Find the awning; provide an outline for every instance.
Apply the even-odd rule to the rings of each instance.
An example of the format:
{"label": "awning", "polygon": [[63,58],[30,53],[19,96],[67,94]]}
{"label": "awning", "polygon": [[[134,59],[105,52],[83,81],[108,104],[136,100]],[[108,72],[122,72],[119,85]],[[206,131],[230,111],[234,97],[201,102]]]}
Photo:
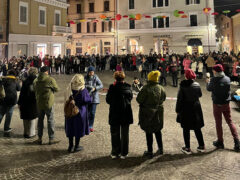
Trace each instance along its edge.
{"label": "awning", "polygon": [[188,46],[202,46],[202,43],[200,39],[190,39],[188,42]]}

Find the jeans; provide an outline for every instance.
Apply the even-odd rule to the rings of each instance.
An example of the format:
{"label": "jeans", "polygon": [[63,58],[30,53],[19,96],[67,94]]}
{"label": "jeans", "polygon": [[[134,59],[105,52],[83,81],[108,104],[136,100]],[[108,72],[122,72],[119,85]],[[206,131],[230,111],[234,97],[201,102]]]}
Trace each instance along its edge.
{"label": "jeans", "polygon": [[44,122],[44,118],[46,114],[47,117],[48,127],[48,131],[49,139],[53,139],[54,137],[54,123],[55,125],[54,118],[54,108],[52,107],[51,109],[47,110],[40,110],[38,118],[38,134],[39,138],[42,138],[43,134]]}
{"label": "jeans", "polygon": [[93,127],[95,116],[97,104],[95,103],[91,103],[93,104],[88,105],[89,119],[89,128],[93,128]]}
{"label": "jeans", "polygon": [[176,87],[178,86],[178,72],[173,72],[172,75],[173,86]]}
{"label": "jeans", "polygon": [[111,154],[116,156],[120,154],[123,156],[126,156],[128,154],[129,148],[129,125],[118,125],[114,126],[110,126],[111,136],[112,150]]}
{"label": "jeans", "polygon": [[219,141],[223,142],[223,138],[222,121],[222,114],[223,114],[228,125],[231,131],[232,135],[234,139],[239,139],[238,132],[237,134],[237,129],[235,125],[232,120],[231,115],[230,104],[221,105],[213,104],[213,108],[216,125],[216,128],[218,140]]}
{"label": "jeans", "polygon": [[[147,143],[148,152],[153,152],[153,146],[152,148],[153,144],[153,133],[146,133],[146,137]],[[161,131],[156,132],[154,133],[155,135],[159,150],[162,150],[163,148],[162,140],[162,136]]]}
{"label": "jeans", "polygon": [[[183,129],[183,134],[185,143],[185,147],[188,148],[190,148],[190,129]],[[195,129],[194,131],[197,139],[198,141],[199,146],[204,146],[204,142],[202,133],[201,129]]]}
{"label": "jeans", "polygon": [[10,129],[10,125],[11,121],[14,108],[14,106],[6,106],[0,105],[0,125],[3,118],[5,114],[6,115],[4,127],[4,131],[6,131]]}

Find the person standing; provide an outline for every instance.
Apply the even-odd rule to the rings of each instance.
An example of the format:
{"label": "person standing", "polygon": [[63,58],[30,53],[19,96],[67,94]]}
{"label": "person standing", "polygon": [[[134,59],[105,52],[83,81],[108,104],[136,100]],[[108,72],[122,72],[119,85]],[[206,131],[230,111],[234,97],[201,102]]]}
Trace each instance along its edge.
{"label": "person standing", "polygon": [[[71,88],[75,103],[75,104],[79,109],[79,114],[76,116],[65,120],[65,128],[66,136],[67,136],[69,140],[69,144],[68,151],[70,153],[74,151],[75,152],[80,151],[84,148],[80,145],[79,147],[80,139],[86,135],[89,135],[88,111],[87,107],[90,102],[91,104],[91,98],[86,88],[85,87],[85,83],[84,78],[81,74],[77,74],[72,78],[71,83]],[[75,136],[75,145],[73,149],[73,139]]]}
{"label": "person standing", "polygon": [[213,70],[212,72],[213,67],[216,63],[213,57],[212,58],[212,54],[209,54],[208,58],[206,60],[207,68],[207,72],[209,72],[211,76],[212,78],[213,76]]}
{"label": "person standing", "polygon": [[95,68],[92,66],[91,65],[88,69],[87,74],[85,77],[85,85],[89,93],[92,98],[92,100],[91,105],[90,103],[88,107],[89,115],[89,127],[91,132],[95,131],[94,130],[93,127],[94,123],[96,110],[97,106],[100,102],[99,95],[98,91],[102,89],[103,87],[103,85],[101,81],[97,75],[95,73]]}
{"label": "person standing", "polygon": [[111,156],[114,159],[120,156],[121,154],[121,159],[125,159],[127,157],[129,149],[128,147],[129,143],[129,125],[133,123],[133,115],[132,110],[131,103],[133,96],[130,85],[124,82],[125,76],[124,72],[120,71],[117,71],[114,73],[115,83],[110,85],[109,90],[106,97],[106,102],[110,105],[109,110],[109,122],[111,134],[112,149]]}
{"label": "person standing", "polygon": [[20,91],[21,88],[18,79],[16,78],[16,74],[15,70],[12,69],[8,71],[7,76],[2,78],[0,81],[0,85],[4,91],[5,96],[4,97],[0,99],[0,124],[5,114],[6,116],[4,126],[4,133],[10,133],[12,130],[12,128],[10,128],[11,121],[14,108],[14,107],[17,103],[17,91]]}
{"label": "person standing", "polygon": [[194,71],[190,69],[189,69],[185,71],[185,79],[187,79],[181,82],[176,105],[177,121],[177,122],[181,124],[181,126],[183,129],[183,134],[185,143],[185,147],[182,148],[182,152],[186,154],[190,154],[192,153],[190,147],[190,130],[194,130],[199,146],[197,149],[198,152],[204,152],[205,150],[205,146],[203,137],[201,129],[204,125],[204,122],[202,110],[199,98],[202,97],[202,92],[199,83],[195,82],[194,80],[196,79],[196,75]]}
{"label": "person standing", "polygon": [[172,60],[170,64],[170,70],[172,77],[173,87],[178,87],[178,65],[177,60],[175,56],[172,56]]}
{"label": "person standing", "polygon": [[213,71],[214,77],[210,79],[208,77],[206,80],[207,86],[207,90],[212,92],[213,108],[214,117],[215,117],[217,136],[217,140],[212,143],[215,147],[223,149],[224,147],[223,133],[222,126],[222,115],[224,115],[226,121],[231,131],[232,135],[234,139],[234,148],[235,152],[240,150],[240,145],[239,138],[236,127],[232,120],[231,115],[230,102],[231,98],[230,85],[230,78],[225,75],[223,71],[225,71],[224,70],[221,64],[216,64],[218,65],[213,66]]}
{"label": "person standing", "polygon": [[154,157],[153,156],[153,133],[155,134],[157,143],[158,145],[158,149],[157,154],[163,154],[162,134],[161,131],[163,127],[164,115],[164,110],[163,103],[166,99],[166,94],[164,88],[158,84],[160,73],[159,71],[153,71],[148,74],[148,80],[147,85],[145,85],[139,93],[136,100],[140,106],[139,115],[139,122],[141,129],[145,131],[146,135],[147,144],[148,150],[144,152],[144,156],[150,158]]}
{"label": "person standing", "polygon": [[54,118],[54,93],[58,92],[59,89],[55,79],[54,79],[48,75],[49,68],[45,66],[44,66],[40,69],[40,73],[39,75],[34,81],[34,90],[36,95],[37,105],[39,111],[38,122],[38,142],[41,146],[42,140],[44,124],[44,119],[45,115],[47,116],[48,128],[49,141],[49,145],[51,145],[54,141],[54,123],[55,125]]}
{"label": "person standing", "polygon": [[31,138],[35,136],[35,121],[34,119],[38,117],[38,113],[35,94],[33,87],[33,82],[36,78],[37,77],[38,69],[34,67],[31,67],[28,72],[28,76],[27,78],[23,83],[20,94],[18,102],[18,106],[20,111],[20,118],[23,119],[24,131],[24,138]]}

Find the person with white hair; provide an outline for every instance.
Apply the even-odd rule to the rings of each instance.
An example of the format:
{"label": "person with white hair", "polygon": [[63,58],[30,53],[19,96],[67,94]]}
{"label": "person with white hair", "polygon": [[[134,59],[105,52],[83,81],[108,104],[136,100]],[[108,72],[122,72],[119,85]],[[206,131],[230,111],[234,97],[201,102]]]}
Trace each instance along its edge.
{"label": "person with white hair", "polygon": [[[92,101],[92,99],[89,94],[88,91],[85,86],[85,82],[84,78],[85,77],[80,74],[76,74],[72,79],[70,84],[71,84],[72,95],[74,99],[75,103],[75,104],[79,109],[79,114],[75,116],[70,118],[66,118],[65,123],[65,129],[66,135],[69,139],[69,143],[68,152],[70,153],[74,151],[75,152],[83,150],[83,147],[79,145],[80,141],[80,137],[81,138],[86,135],[89,135],[89,127],[88,110],[88,106]],[[75,145],[73,149],[73,139],[75,136]]]}

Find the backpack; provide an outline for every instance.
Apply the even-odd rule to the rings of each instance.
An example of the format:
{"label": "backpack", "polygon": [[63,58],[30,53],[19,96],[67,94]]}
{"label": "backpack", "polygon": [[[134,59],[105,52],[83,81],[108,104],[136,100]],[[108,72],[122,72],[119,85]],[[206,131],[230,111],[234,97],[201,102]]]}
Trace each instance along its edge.
{"label": "backpack", "polygon": [[79,94],[80,91],[78,91],[78,92],[75,96],[71,95],[67,101],[65,103],[64,107],[64,111],[65,117],[68,118],[66,119],[71,118],[79,114],[79,108],[76,106],[74,98],[75,97]]}

